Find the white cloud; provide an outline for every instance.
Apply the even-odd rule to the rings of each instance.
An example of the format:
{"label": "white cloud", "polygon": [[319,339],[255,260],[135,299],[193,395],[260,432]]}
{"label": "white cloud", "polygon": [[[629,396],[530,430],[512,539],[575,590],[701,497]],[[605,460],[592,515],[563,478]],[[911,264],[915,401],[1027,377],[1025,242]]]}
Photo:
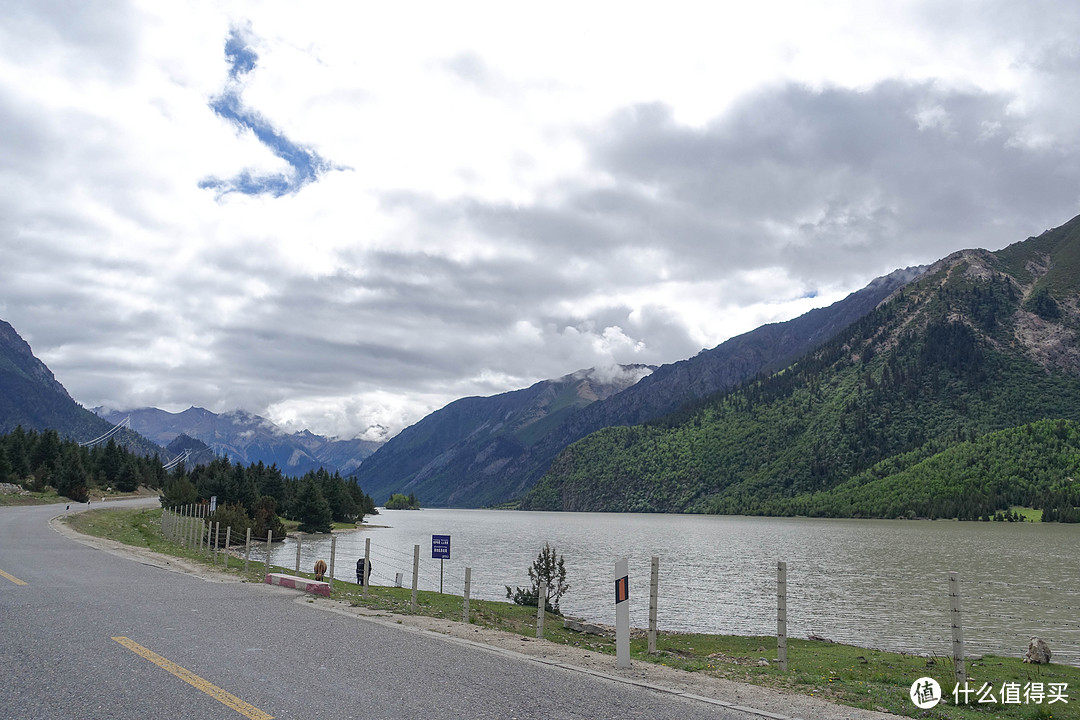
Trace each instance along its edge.
{"label": "white cloud", "polygon": [[[408,4],[137,3],[84,10],[58,2],[10,2],[0,36],[0,310],[84,405],[244,408],[289,426],[340,435],[385,436],[459,396],[505,391],[587,367],[677,361],[731,336],[832,301],[897,267],[928,262],[966,246],[1000,247],[1075,215],[1078,195],[1080,12],[1065,1],[1033,4],[833,1],[721,5],[684,1],[663,5],[557,2],[536,10],[495,2]],[[331,168],[278,196],[200,189],[204,180],[289,175],[291,148],[313,153]],[[234,122],[210,106],[229,89],[264,126]],[[256,61],[232,80],[224,45],[237,32]]]}

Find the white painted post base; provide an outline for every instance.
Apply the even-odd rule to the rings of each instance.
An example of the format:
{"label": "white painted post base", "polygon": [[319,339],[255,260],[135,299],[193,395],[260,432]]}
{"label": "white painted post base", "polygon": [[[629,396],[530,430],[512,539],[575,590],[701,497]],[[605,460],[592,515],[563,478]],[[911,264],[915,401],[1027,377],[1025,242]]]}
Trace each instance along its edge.
{"label": "white painted post base", "polygon": [[[627,591],[626,596],[621,602],[617,601],[615,607],[616,623],[616,659],[618,668],[629,668],[631,665],[629,644],[630,636],[629,603]],[[619,585],[623,578],[628,578],[628,559],[624,558],[615,562],[615,582],[617,594]]]}

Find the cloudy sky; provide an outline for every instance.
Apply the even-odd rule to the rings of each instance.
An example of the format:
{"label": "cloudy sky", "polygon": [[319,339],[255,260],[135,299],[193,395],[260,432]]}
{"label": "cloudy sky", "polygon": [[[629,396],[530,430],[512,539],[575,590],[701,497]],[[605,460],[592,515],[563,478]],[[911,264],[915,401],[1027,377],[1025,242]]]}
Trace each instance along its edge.
{"label": "cloudy sky", "polygon": [[0,318],[12,324],[78,401],[87,406],[246,409],[286,426],[346,437],[385,438],[458,396],[500,393],[585,367],[674,362],[741,332],[835,301],[880,275],[973,246],[996,249],[1062,223],[1080,212],[1080,5],[1075,2],[847,1],[506,3],[87,2],[0,0]]}

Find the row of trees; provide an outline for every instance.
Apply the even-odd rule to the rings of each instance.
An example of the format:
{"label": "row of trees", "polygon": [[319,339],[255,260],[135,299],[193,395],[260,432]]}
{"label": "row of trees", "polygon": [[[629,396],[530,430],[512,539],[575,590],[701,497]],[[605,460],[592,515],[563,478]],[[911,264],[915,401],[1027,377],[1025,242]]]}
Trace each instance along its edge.
{"label": "row of trees", "polygon": [[284,537],[285,531],[280,516],[299,521],[304,532],[329,532],[333,522],[360,523],[366,515],[377,513],[373,499],[359,488],[355,480],[321,469],[296,478],[285,475],[278,467],[255,463],[247,466],[232,463],[228,458],[218,458],[205,465],[198,465],[188,471],[183,463],[166,472],[158,455],[144,456],[128,451],[111,439],[105,444],[89,448],[60,437],[56,430],[28,431],[19,426],[12,432],[0,437],[0,482],[10,482],[36,492],[52,485],[60,495],[85,503],[91,490],[113,489],[124,492],[135,491],[140,485],[162,490],[162,506],[169,507],[209,503],[212,497],[217,497],[219,519],[242,533],[248,526],[261,537],[270,529],[275,537]]}
{"label": "row of trees", "polygon": [[420,509],[420,502],[412,492],[408,495],[400,493],[393,493],[387,501],[385,505],[386,509],[397,509],[416,510]]}
{"label": "row of trees", "polygon": [[215,496],[221,512],[230,512],[230,523],[236,532],[250,527],[260,536],[272,529],[274,536],[284,535],[284,530],[273,523],[277,514],[298,521],[302,532],[329,532],[333,522],[361,523],[366,515],[377,513],[373,499],[362,491],[354,479],[345,479],[338,472],[330,473],[324,469],[309,472],[298,478],[287,477],[275,465],[267,466],[261,461],[247,466],[232,463],[228,458],[218,458],[206,465],[198,465],[189,474],[181,463],[165,482],[161,503],[167,508],[208,501]]}
{"label": "row of trees", "polygon": [[53,486],[59,494],[79,502],[88,500],[90,490],[110,488],[125,492],[133,491],[141,485],[157,489],[165,482],[167,475],[158,456],[143,456],[128,452],[111,439],[105,444],[89,448],[80,446],[76,441],[61,439],[56,430],[34,431],[17,426],[10,434],[0,436],[0,481],[17,484],[33,491],[42,491],[47,486]]}

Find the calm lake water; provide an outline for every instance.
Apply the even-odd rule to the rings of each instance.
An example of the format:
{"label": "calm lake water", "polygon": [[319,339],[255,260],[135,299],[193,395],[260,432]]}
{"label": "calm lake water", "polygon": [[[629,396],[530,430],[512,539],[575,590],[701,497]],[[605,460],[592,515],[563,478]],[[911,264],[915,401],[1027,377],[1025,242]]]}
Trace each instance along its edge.
{"label": "calm lake water", "polygon": [[[660,557],[659,624],[661,630],[775,636],[777,560],[788,563],[788,635],[797,638],[813,634],[866,647],[947,655],[951,652],[948,573],[960,574],[964,634],[968,654],[1023,655],[1033,634],[1047,640],[1056,660],[1080,666],[1080,525],[919,521],[881,521],[682,515],[607,514],[428,509],[420,511],[387,511],[366,520],[377,527],[337,534],[335,577],[355,581],[355,562],[363,556],[365,539],[372,540],[373,585],[392,585],[399,571],[407,588],[411,584],[413,545],[420,544],[420,589],[439,590],[440,562],[431,558],[431,535],[451,535],[451,559],[444,561],[444,589],[462,595],[465,567],[472,567],[472,597],[505,600],[505,585],[527,586],[527,570],[546,541],[564,556],[570,589],[560,602],[564,614],[614,625],[613,582],[615,560],[629,558],[632,625],[647,628],[651,556]],[[313,534],[301,540],[301,567],[309,572],[316,559],[330,560],[330,538]],[[291,568],[295,562],[295,541],[275,548],[273,562]]]}

